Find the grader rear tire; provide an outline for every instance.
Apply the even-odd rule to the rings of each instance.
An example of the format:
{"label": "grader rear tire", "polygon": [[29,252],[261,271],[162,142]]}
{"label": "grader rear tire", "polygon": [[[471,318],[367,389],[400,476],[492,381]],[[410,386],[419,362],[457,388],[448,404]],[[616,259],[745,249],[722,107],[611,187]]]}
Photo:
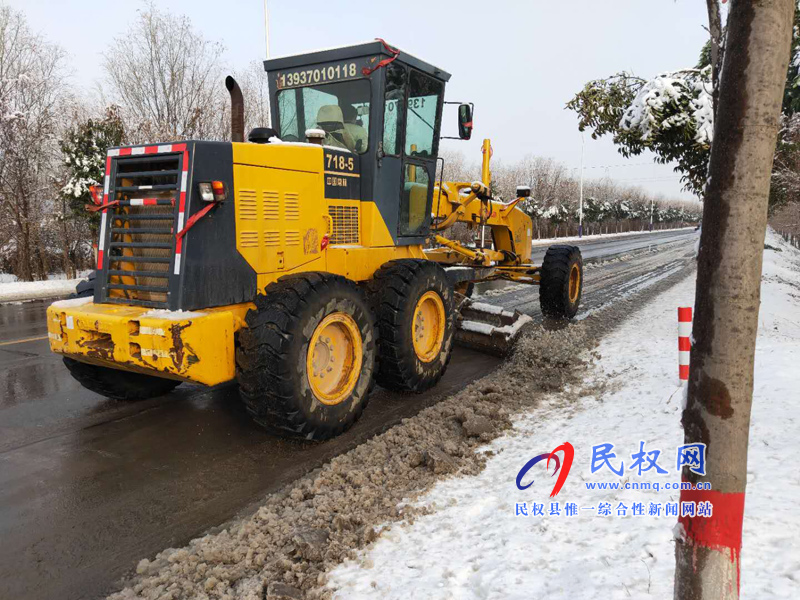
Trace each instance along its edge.
{"label": "grader rear tire", "polygon": [[268,287],[256,300],[256,309],[248,312],[246,318],[247,327],[239,332],[236,352],[237,374],[241,397],[247,410],[256,422],[270,431],[317,440],[329,439],[345,431],[357,420],[365,408],[374,379],[376,346],[372,315],[360,289],[352,282],[340,276],[318,273],[306,273],[284,278]]}
{"label": "grader rear tire", "polygon": [[369,286],[371,303],[378,320],[379,342],[377,384],[390,390],[420,393],[436,385],[443,375],[450,360],[455,326],[454,291],[442,268],[431,260],[403,259],[389,262],[377,271]]}
{"label": "grader rear tire", "polygon": [[546,317],[557,319],[570,319],[575,316],[578,310],[582,294],[583,274],[581,252],[577,246],[552,246],[548,248],[541,269],[540,292],[540,305],[542,313]]}
{"label": "grader rear tire", "polygon": [[169,393],[182,382],[179,381],[84,363],[64,356],[63,361],[70,373],[82,386],[91,391],[109,398],[122,401],[136,401],[148,399]]}

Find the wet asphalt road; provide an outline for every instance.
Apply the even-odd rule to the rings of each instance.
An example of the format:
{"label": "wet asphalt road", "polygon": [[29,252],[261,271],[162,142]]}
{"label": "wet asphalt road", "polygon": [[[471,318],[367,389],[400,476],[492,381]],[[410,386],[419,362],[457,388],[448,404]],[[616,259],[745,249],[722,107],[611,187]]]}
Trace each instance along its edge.
{"label": "wet asphalt road", "polygon": [[[49,353],[44,319],[47,301],[0,306],[0,599],[95,598],[113,590],[121,577],[135,567],[137,561],[170,546],[178,546],[249,509],[259,499],[292,480],[495,369],[500,361],[487,355],[457,347],[446,376],[433,391],[416,397],[376,390],[362,419],[345,435],[321,445],[273,438],[250,423],[231,385],[211,389],[185,384],[166,396],[132,404],[110,401],[81,388],[68,374],[58,357]],[[626,260],[586,266],[583,308],[589,311],[688,267],[696,234],[692,231],[637,236],[579,244],[587,260],[628,254]],[[538,315],[538,291],[534,288],[492,291],[488,301]],[[534,259],[539,261],[544,252],[535,250]]]}

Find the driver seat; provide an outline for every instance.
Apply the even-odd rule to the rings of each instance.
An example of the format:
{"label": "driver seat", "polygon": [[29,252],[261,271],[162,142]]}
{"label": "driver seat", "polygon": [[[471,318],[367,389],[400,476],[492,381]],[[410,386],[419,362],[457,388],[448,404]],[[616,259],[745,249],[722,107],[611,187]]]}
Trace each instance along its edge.
{"label": "driver seat", "polygon": [[319,108],[317,116],[317,126],[326,133],[325,144],[329,146],[344,148],[353,152],[356,151],[355,143],[352,137],[345,127],[343,115],[341,107],[337,105],[324,105]]}

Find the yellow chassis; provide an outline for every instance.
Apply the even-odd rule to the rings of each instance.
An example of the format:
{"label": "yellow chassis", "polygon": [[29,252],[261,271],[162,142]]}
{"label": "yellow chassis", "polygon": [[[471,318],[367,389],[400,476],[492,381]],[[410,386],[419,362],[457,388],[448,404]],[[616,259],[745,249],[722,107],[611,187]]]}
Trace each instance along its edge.
{"label": "yellow chassis", "polygon": [[[83,300],[69,300],[54,303],[47,310],[48,334],[52,351],[86,363],[173,379],[213,385],[233,380],[235,376],[235,333],[243,327],[246,312],[255,305],[247,303],[183,313],[114,304],[97,304]],[[368,246],[331,246],[309,259],[287,254],[282,268],[262,275],[259,249],[236,247],[259,274],[258,285],[260,290],[283,275],[293,272],[320,270],[337,273],[356,281],[367,281],[382,264],[397,258],[424,257],[441,264],[472,266],[481,269],[481,280],[502,279],[531,284],[539,284],[539,268],[530,262],[531,220],[516,206],[523,198],[505,204],[488,200],[488,186],[492,180],[489,165],[491,148],[489,140],[484,140],[482,181],[477,183],[444,182],[434,190],[434,231],[441,231],[458,222],[491,228],[497,248],[470,248],[436,234],[437,248],[423,251],[421,246],[375,246],[392,241],[390,235],[375,217],[365,219],[372,225],[363,228],[370,236]],[[266,174],[252,166],[260,155],[262,160],[288,160],[290,153],[242,144],[233,144],[250,171],[239,173],[238,181],[257,187]],[[292,190],[298,171],[288,169],[276,172],[289,179],[282,182]],[[310,211],[322,220],[325,213],[321,205]],[[253,226],[237,219],[237,229]],[[371,203],[362,203],[368,217],[371,213]],[[308,196],[322,201],[322,193]],[[301,148],[307,154],[321,150]],[[269,157],[257,153],[263,150],[270,151]]]}
{"label": "yellow chassis", "polygon": [[173,379],[198,382],[209,386],[232,380],[235,376],[234,334],[244,325],[244,316],[252,304],[242,304],[188,313],[158,311],[132,306],[86,303],[78,299],[53,303],[47,310],[48,335],[52,350],[83,362]]}

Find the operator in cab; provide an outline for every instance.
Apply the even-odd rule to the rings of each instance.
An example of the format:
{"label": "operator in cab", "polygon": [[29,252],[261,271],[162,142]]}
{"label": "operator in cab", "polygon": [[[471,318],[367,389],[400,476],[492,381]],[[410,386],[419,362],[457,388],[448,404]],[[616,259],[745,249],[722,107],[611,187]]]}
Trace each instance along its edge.
{"label": "operator in cab", "polygon": [[351,150],[358,153],[366,151],[368,143],[368,135],[366,130],[362,125],[359,118],[357,109],[350,104],[345,103],[342,108],[344,119],[344,126],[345,130],[353,140],[354,146]]}

